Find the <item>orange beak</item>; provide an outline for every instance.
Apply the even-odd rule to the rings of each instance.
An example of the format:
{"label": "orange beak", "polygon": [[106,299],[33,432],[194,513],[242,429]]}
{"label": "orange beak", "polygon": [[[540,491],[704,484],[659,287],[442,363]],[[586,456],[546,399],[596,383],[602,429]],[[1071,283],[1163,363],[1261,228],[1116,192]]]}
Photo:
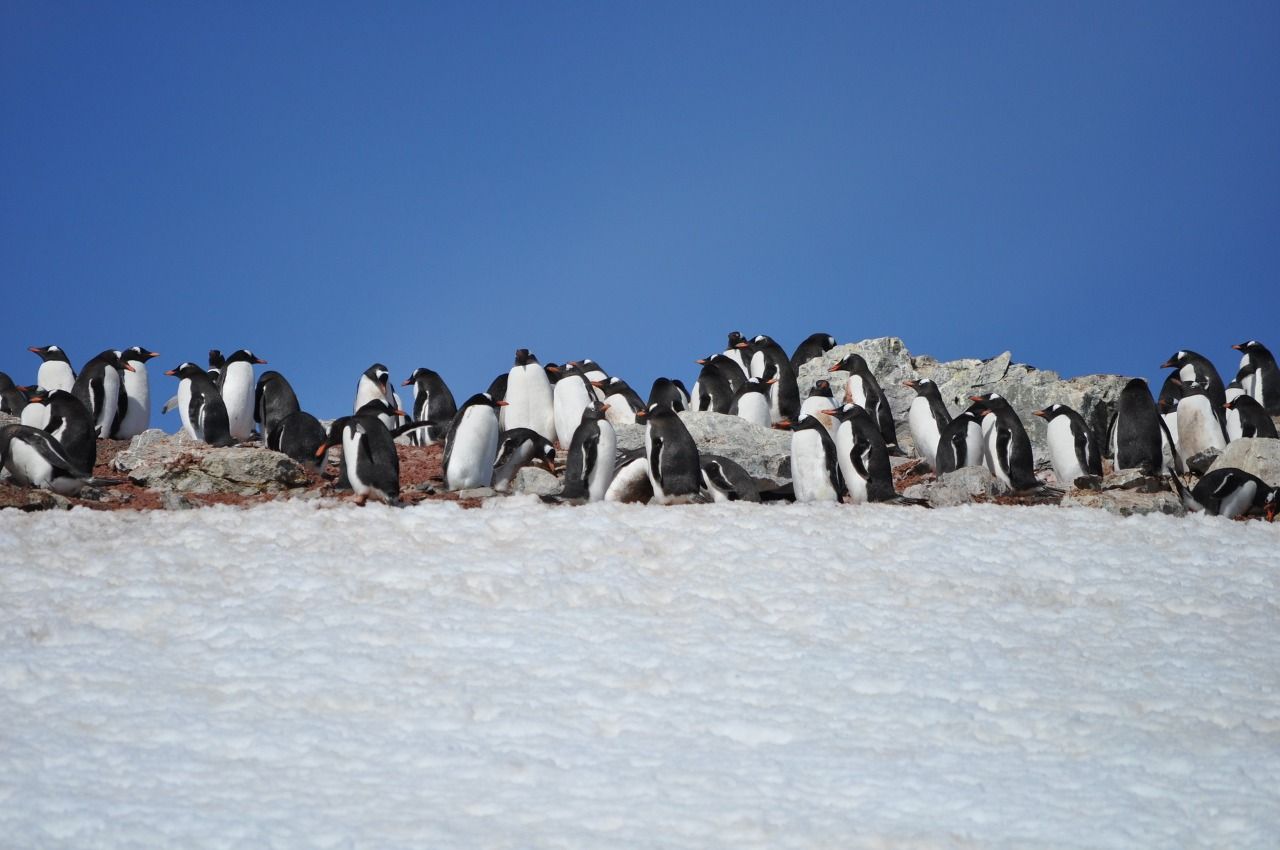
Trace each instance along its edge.
{"label": "orange beak", "polygon": [[825,415],[835,415],[839,413],[839,411],[834,409],[821,410],[821,413]]}
{"label": "orange beak", "polygon": [[1232,350],[1243,351],[1243,347],[1239,344],[1231,345]]}
{"label": "orange beak", "polygon": [[412,380],[407,378],[403,381],[401,385],[402,387],[407,386],[409,386],[412,382]]}
{"label": "orange beak", "polygon": [[911,388],[915,388],[917,386],[917,382],[913,380],[907,380],[903,382],[903,386]]}
{"label": "orange beak", "polygon": [[1043,410],[1038,410],[1033,412],[1033,415],[1039,417],[1043,418],[1046,416],[1046,412]]}
{"label": "orange beak", "polygon": [[327,443],[322,445],[316,450],[315,457],[319,458],[324,456],[327,451],[329,447]]}
{"label": "orange beak", "polygon": [[598,388],[603,388],[606,382],[602,381],[591,381],[591,386]]}
{"label": "orange beak", "polygon": [[42,351],[38,348],[33,346],[28,348],[28,351],[39,354]]}
{"label": "orange beak", "polygon": [[148,352],[148,357],[153,358],[160,356],[161,355],[157,352]]}
{"label": "orange beak", "polygon": [[254,357],[256,358],[253,361],[254,364],[265,365],[269,362],[264,359]]}
{"label": "orange beak", "polygon": [[974,402],[980,402],[985,400],[979,396],[969,396],[968,399]]}
{"label": "orange beak", "polygon": [[171,369],[167,371],[164,374],[168,376],[176,376],[176,370]]}
{"label": "orange beak", "polygon": [[498,407],[502,407],[509,406],[509,402],[505,400],[500,400],[494,403]]}
{"label": "orange beak", "polygon": [[749,345],[746,341],[737,343],[734,347],[738,349],[746,349]]}

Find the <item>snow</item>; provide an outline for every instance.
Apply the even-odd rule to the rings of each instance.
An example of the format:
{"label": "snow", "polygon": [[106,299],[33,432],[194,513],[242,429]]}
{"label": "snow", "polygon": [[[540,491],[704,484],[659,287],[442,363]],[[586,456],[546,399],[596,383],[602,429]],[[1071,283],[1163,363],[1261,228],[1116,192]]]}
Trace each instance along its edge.
{"label": "snow", "polygon": [[518,496],[466,512],[447,502],[397,509],[297,502],[173,512],[0,514],[0,845],[19,847],[871,847],[1274,847],[1280,820],[1280,525],[1199,517],[1115,517],[1102,511],[974,506],[929,511],[893,507],[704,505],[665,509],[611,504],[555,509]]}

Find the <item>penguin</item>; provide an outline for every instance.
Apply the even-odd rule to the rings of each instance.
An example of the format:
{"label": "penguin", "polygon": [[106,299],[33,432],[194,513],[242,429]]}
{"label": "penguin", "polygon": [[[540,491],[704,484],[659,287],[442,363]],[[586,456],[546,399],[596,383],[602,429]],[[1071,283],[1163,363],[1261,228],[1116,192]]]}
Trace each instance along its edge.
{"label": "penguin", "polygon": [[772,415],[769,398],[769,384],[761,378],[753,378],[744,382],[737,392],[729,412],[761,427],[768,428],[772,425]]}
{"label": "penguin", "polygon": [[793,491],[796,503],[821,502],[840,502],[845,488],[843,483],[835,444],[826,429],[816,417],[806,417],[795,423],[781,422],[774,427],[783,428],[789,426],[792,432],[790,453]]}
{"label": "penguin", "polygon": [[711,366],[716,369],[729,385],[731,395],[736,394],[741,385],[746,381],[747,377],[738,362],[730,359],[723,354],[714,354],[708,357],[695,361],[701,366]]}
{"label": "penguin", "polygon": [[296,394],[287,379],[280,373],[274,370],[267,370],[259,376],[254,390],[253,413],[253,421],[257,426],[265,445],[269,446],[269,439],[277,424],[288,416],[301,410]]}
{"label": "penguin", "polygon": [[823,333],[814,333],[805,339],[795,350],[790,359],[793,370],[798,374],[803,365],[813,359],[822,357],[825,353],[835,347],[836,341],[833,336]]}
{"label": "penguin", "polygon": [[105,438],[110,436],[118,406],[122,380],[121,371],[135,371],[131,364],[122,361],[115,350],[106,350],[92,359],[84,366],[74,384],[72,392],[86,406],[93,418],[96,436]]}
{"label": "penguin", "polygon": [[564,486],[559,497],[563,499],[584,499],[588,501],[600,501],[604,499],[614,475],[614,464],[617,445],[615,430],[606,418],[607,406],[596,402],[584,412],[580,423],[572,436],[568,452]]}
{"label": "penguin", "polygon": [[942,398],[937,383],[927,377],[904,381],[903,386],[913,389],[916,394],[911,403],[908,412],[908,425],[917,455],[933,470],[937,470],[937,459],[938,445],[944,430],[951,421],[951,417]]}
{"label": "penguin", "polygon": [[709,359],[704,359],[696,362],[703,364],[698,377],[693,387],[691,403],[692,409],[696,411],[706,411],[727,414],[733,400],[733,392],[728,381],[717,367],[709,364]]}
{"label": "penguin", "polygon": [[68,457],[82,470],[90,473],[96,465],[97,442],[92,418],[80,400],[71,393],[63,390],[56,390],[46,394],[33,396],[28,406],[23,412],[22,423],[46,432],[56,439]]}
{"label": "penguin", "polygon": [[500,492],[506,492],[518,471],[528,464],[538,465],[553,475],[557,474],[554,463],[556,454],[554,445],[532,429],[525,427],[502,432],[496,457],[493,463],[494,470],[490,487]]}
{"label": "penguin", "polygon": [[749,352],[750,344],[740,332],[734,331],[728,334],[726,348],[722,354],[741,369],[744,379],[750,377],[749,370]]}
{"label": "penguin", "polygon": [[184,428],[191,437],[214,446],[230,446],[235,442],[230,433],[226,407],[216,386],[205,370],[190,362],[184,362],[164,374],[179,378],[178,407]]}
{"label": "penguin", "polygon": [[133,368],[122,373],[123,379],[119,396],[117,412],[112,435],[116,439],[130,439],[149,428],[150,411],[149,378],[145,362],[158,356],[157,352],[150,351],[139,346],[134,346],[119,353],[120,360]]}
{"label": "penguin", "polygon": [[217,385],[227,410],[231,436],[238,441],[248,440],[253,433],[256,382],[253,366],[268,363],[247,349],[240,349],[228,356],[222,366]]}
{"label": "penguin", "polygon": [[1175,492],[1189,511],[1202,511],[1211,516],[1222,516],[1230,518],[1245,516],[1254,511],[1261,511],[1269,522],[1273,522],[1280,504],[1280,488],[1272,488],[1256,476],[1236,468],[1224,467],[1210,471],[1198,481],[1194,488],[1189,491],[1178,475],[1171,475]]}
{"label": "penguin", "polygon": [[327,435],[323,426],[315,416],[304,411],[298,410],[274,421],[270,428],[266,430],[266,447],[271,450],[281,452],[305,467],[309,467],[318,473],[324,468],[324,453],[317,454],[317,449],[327,441]]}
{"label": "penguin", "polygon": [[[1196,352],[1187,350],[1179,350],[1162,364],[1160,368],[1175,368],[1183,386],[1185,395],[1187,387],[1191,384],[1201,385],[1221,428],[1225,426],[1225,386],[1217,370],[1209,360]],[[1189,457],[1196,453],[1184,449],[1183,455]]]}
{"label": "penguin", "polygon": [[622,424],[635,424],[637,412],[645,409],[645,403],[631,387],[622,378],[610,377],[603,381],[593,382],[593,386],[598,390],[597,396],[603,396],[602,402],[608,406],[607,418],[615,426]]}
{"label": "penguin", "polygon": [[557,369],[558,378],[553,387],[553,398],[556,438],[562,448],[568,446],[585,412],[596,400],[594,389],[582,369],[575,364],[571,363]]}
{"label": "penguin", "polygon": [[1111,449],[1114,471],[1119,472],[1130,469],[1138,469],[1146,476],[1160,475],[1164,468],[1162,440],[1162,420],[1146,381],[1138,377],[1128,381],[1117,399],[1115,414],[1110,425],[1108,443]]}
{"label": "penguin", "polygon": [[647,454],[643,446],[619,454],[614,467],[613,479],[605,495],[605,501],[613,502],[645,504],[652,500],[654,495],[652,484],[648,472]]}
{"label": "penguin", "polygon": [[[377,419],[386,427],[389,432],[396,432],[401,418],[405,412],[392,406],[384,399],[372,399],[359,409],[355,414]],[[397,435],[393,433],[393,439]]]}
{"label": "penguin", "polygon": [[825,380],[817,380],[810,389],[808,395],[802,403],[799,416],[801,420],[806,416],[812,416],[820,420],[830,435],[834,432],[835,420],[827,411],[837,407],[834,399],[834,395],[829,382]]}
{"label": "penguin", "polygon": [[1240,372],[1249,374],[1244,390],[1258,402],[1270,416],[1280,416],[1280,368],[1271,352],[1258,340],[1249,340],[1231,347],[1243,354],[1240,364]]}
{"label": "penguin", "polygon": [[1036,411],[1032,414],[1047,421],[1047,440],[1051,463],[1058,482],[1062,487],[1072,487],[1079,478],[1102,475],[1101,457],[1096,438],[1082,416],[1070,407],[1059,404],[1052,404],[1043,409]]}
{"label": "penguin", "polygon": [[1242,425],[1239,412],[1231,403],[1236,399],[1246,395],[1238,378],[1226,386],[1225,393],[1226,401],[1224,405],[1225,411],[1224,433],[1225,439],[1229,443],[1239,439],[1243,436]]}
{"label": "penguin", "polygon": [[760,503],[761,499],[759,483],[737,463],[727,458],[716,455],[702,454],[700,460],[703,486],[714,502],[725,502],[740,501]]}
{"label": "penguin", "polygon": [[[1167,458],[1177,453],[1177,405],[1182,395],[1182,387],[1178,372],[1168,374],[1162,385],[1157,401],[1157,411],[1165,426],[1162,435],[1163,446],[1162,450]],[[1160,469],[1168,468],[1167,462]]]}
{"label": "penguin", "polygon": [[0,463],[16,484],[49,490],[63,496],[76,496],[91,479],[89,473],[68,456],[64,448],[52,435],[30,426],[19,424],[0,426]]}
{"label": "penguin", "polygon": [[390,402],[390,396],[388,391],[389,379],[389,372],[386,366],[380,363],[374,363],[363,372],[358,380],[353,408],[353,412],[358,411],[370,401],[377,399]]}
{"label": "penguin", "polygon": [[1042,483],[1033,475],[1034,461],[1030,440],[1021,421],[1006,399],[994,392],[981,397],[977,396],[970,397],[971,401],[981,401],[985,404],[984,417],[994,419],[995,425],[987,432],[985,446],[987,457],[993,460],[992,470],[996,477],[1017,492],[1042,488]]}
{"label": "penguin", "polygon": [[206,371],[209,378],[215,382],[216,386],[220,380],[222,371],[225,364],[226,360],[221,351],[217,349],[209,349],[207,357],[208,367]]}
{"label": "penguin", "polygon": [[[499,442],[498,409],[509,404],[509,401],[496,402],[486,394],[480,393],[470,397],[455,414],[445,438],[444,456],[442,463],[445,485],[448,490],[461,490],[491,486]],[[523,395],[530,386],[539,386],[527,370],[530,365],[545,379],[541,366],[529,355],[525,365],[512,370],[509,390],[519,389],[518,395]],[[536,405],[527,405],[525,412],[539,413],[541,408]],[[536,428],[532,429],[549,442],[551,437]],[[530,402],[530,397],[522,397],[522,403]]]}
{"label": "penguin", "polygon": [[36,385],[48,392],[58,390],[73,391],[77,376],[65,352],[58,345],[38,346],[28,347],[29,351],[38,355],[42,361],[37,374]]}
{"label": "penguin", "polygon": [[1239,438],[1277,438],[1277,430],[1275,424],[1262,405],[1253,396],[1242,394],[1238,397],[1228,400],[1226,404],[1229,414],[1236,414],[1228,421],[1236,421],[1240,430]]}
{"label": "penguin", "polygon": [[413,386],[412,420],[417,421],[427,421],[434,423],[409,432],[410,444],[421,446],[431,445],[445,437],[448,425],[457,411],[455,400],[449,388],[438,373],[430,369],[419,367],[403,382],[401,386]]}
{"label": "penguin", "polygon": [[591,385],[594,399],[603,403],[605,399],[602,391],[597,384],[608,380],[609,376],[599,365],[596,361],[588,358],[578,361],[574,361],[573,365],[577,366],[583,373]]}
{"label": "penguin", "polygon": [[938,440],[935,471],[937,476],[941,476],[966,466],[983,466],[985,462],[985,445],[983,439],[981,418],[984,407],[981,403],[975,403],[955,417],[943,429]]}
{"label": "penguin", "polygon": [[537,432],[550,441],[556,440],[556,422],[552,387],[546,373],[536,357],[526,349],[518,349],[515,354],[515,362],[508,374],[502,420],[504,429],[527,427]]}
{"label": "penguin", "polygon": [[659,504],[680,504],[698,500],[701,489],[700,456],[695,442],[683,422],[669,403],[656,402],[649,405],[643,415],[636,417],[645,423],[645,454],[648,464],[648,475],[654,494],[654,501]]}
{"label": "penguin", "polygon": [[899,500],[893,485],[891,460],[878,425],[865,409],[855,404],[846,404],[832,411],[837,423],[834,443],[849,503],[883,502]]}
{"label": "penguin", "polygon": [[[1212,406],[1207,385],[1198,382],[1184,383],[1183,394],[1178,407],[1178,420],[1179,436],[1177,442],[1183,456],[1189,460],[1206,451],[1220,452],[1226,448],[1226,439],[1221,422]],[[1226,406],[1224,399],[1220,406],[1221,412],[1225,414]],[[1221,389],[1225,400],[1225,387]]]}
{"label": "penguin", "polygon": [[797,374],[784,350],[771,337],[759,335],[753,338],[750,348],[752,352],[749,370],[751,376],[773,381],[770,392],[771,418],[773,422],[798,420],[800,413],[800,400]]}
{"label": "penguin", "polygon": [[877,424],[887,448],[894,454],[898,448],[895,426],[889,401],[863,357],[855,353],[850,353],[827,370],[832,373],[843,371],[849,374],[846,384],[844,401],[862,406]]}
{"label": "penguin", "polygon": [[0,413],[5,413],[19,417],[28,403],[27,388],[15,385],[8,373],[0,372]]}
{"label": "penguin", "polygon": [[655,404],[664,404],[670,406],[674,412],[679,412],[687,409],[685,397],[680,391],[675,382],[667,378],[661,377],[654,380],[647,402],[646,409]]}
{"label": "penguin", "polygon": [[330,445],[341,447],[340,463],[346,480],[356,495],[357,504],[363,506],[371,495],[393,505],[399,502],[399,463],[397,451],[390,432],[377,417],[359,414],[339,418],[332,423],[325,441],[316,449],[315,457],[323,459]]}

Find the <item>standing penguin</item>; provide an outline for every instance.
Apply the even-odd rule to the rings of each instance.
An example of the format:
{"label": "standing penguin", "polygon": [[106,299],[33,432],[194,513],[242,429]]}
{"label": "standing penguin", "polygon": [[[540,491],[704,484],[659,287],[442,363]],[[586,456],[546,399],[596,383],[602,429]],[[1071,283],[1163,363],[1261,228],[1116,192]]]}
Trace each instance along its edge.
{"label": "standing penguin", "polygon": [[207,357],[208,367],[206,371],[208,376],[217,385],[220,380],[223,367],[224,367],[226,360],[221,351],[217,349],[209,349]]}
{"label": "standing penguin", "polygon": [[896,500],[897,494],[893,486],[891,461],[878,426],[865,409],[855,404],[847,404],[833,411],[837,424],[834,444],[850,503],[880,502]]}
{"label": "standing penguin", "polygon": [[[1199,382],[1183,383],[1183,394],[1178,407],[1179,446],[1183,456],[1189,460],[1206,451],[1223,451],[1227,445],[1222,423],[1217,414],[1226,410],[1225,400],[1220,406],[1221,410],[1214,410],[1206,386]],[[1222,392],[1225,398],[1225,387]]]}
{"label": "standing penguin", "polygon": [[653,382],[646,406],[651,406],[655,404],[664,404],[670,406],[676,413],[687,409],[686,399],[674,380],[663,377],[659,377]]}
{"label": "standing penguin", "polygon": [[1110,427],[1109,443],[1116,472],[1132,469],[1138,469],[1148,476],[1163,474],[1164,465],[1162,447],[1162,421],[1145,379],[1135,378],[1128,382],[1122,390],[1117,401],[1116,411]]}
{"label": "standing penguin", "polygon": [[742,370],[744,379],[750,376],[749,353],[750,344],[740,332],[734,331],[728,334],[726,349],[722,352],[724,356],[737,365]]}
{"label": "standing penguin", "polygon": [[378,418],[358,414],[337,419],[331,424],[327,438],[315,452],[316,458],[323,458],[330,446],[340,446],[343,476],[357,496],[357,504],[363,506],[371,494],[390,504],[397,504],[399,495],[399,464],[397,452],[390,432]]}
{"label": "standing penguin", "polygon": [[938,446],[942,434],[951,419],[936,383],[928,377],[905,381],[903,385],[915,390],[916,396],[912,400],[908,413],[908,426],[918,455],[932,469],[936,471]]}
{"label": "standing penguin", "polygon": [[70,459],[86,472],[91,472],[96,464],[96,444],[94,424],[90,415],[78,398],[65,390],[56,390],[45,395],[32,396],[30,403],[23,412],[22,423],[39,428],[55,438]]}
{"label": "standing penguin", "polygon": [[64,496],[76,496],[90,480],[89,473],[68,457],[62,445],[51,435],[34,427],[18,424],[11,424],[0,428],[0,464],[17,484],[50,490]]}
{"label": "standing penguin", "polygon": [[[510,402],[496,402],[486,394],[478,393],[469,398],[454,416],[445,439],[445,446],[442,464],[446,489],[459,490],[491,486],[499,442],[498,409]],[[533,360],[537,373],[542,374],[542,368]],[[549,441],[547,436],[536,429],[531,429]]]}
{"label": "standing penguin", "polygon": [[835,419],[827,412],[837,407],[829,381],[823,380],[818,380],[809,391],[808,395],[802,403],[800,413],[800,420],[809,415],[820,420],[830,435],[835,431]]}
{"label": "standing penguin", "polygon": [[355,398],[352,411],[357,411],[370,401],[380,399],[391,403],[389,388],[389,372],[386,366],[380,363],[374,363],[363,372],[358,380]]}
{"label": "standing penguin", "polygon": [[1261,404],[1266,412],[1272,416],[1280,415],[1280,368],[1271,352],[1258,340],[1250,340],[1231,347],[1243,353],[1240,363],[1240,372],[1246,376],[1242,385],[1247,393]]}
{"label": "standing penguin", "polygon": [[218,388],[227,409],[231,436],[238,441],[248,440],[253,433],[255,385],[254,365],[267,363],[246,349],[240,349],[225,359],[218,381]]}
{"label": "standing penguin", "polygon": [[184,428],[191,437],[214,446],[229,446],[235,442],[230,433],[226,408],[215,384],[204,369],[191,362],[185,362],[164,374],[179,378],[178,407]]}
{"label": "standing penguin", "polygon": [[[796,503],[819,502],[840,502],[844,490],[836,446],[826,429],[816,417],[805,417],[790,427],[792,431],[791,450],[791,467],[793,491]],[[777,427],[783,427],[788,423],[778,423]]]}
{"label": "standing penguin", "polygon": [[771,418],[773,422],[798,420],[800,413],[800,400],[797,374],[784,350],[771,338],[765,335],[758,335],[750,342],[751,358],[748,373],[753,377],[761,377],[772,382],[770,391]]}
{"label": "standing penguin", "polygon": [[585,412],[596,400],[594,389],[583,370],[576,364],[570,363],[557,369],[558,378],[553,386],[553,401],[556,437],[561,447],[567,447]]}
{"label": "standing penguin", "polygon": [[272,432],[281,421],[301,409],[295,393],[287,379],[280,373],[274,370],[267,370],[259,376],[254,392],[253,421],[257,424],[265,445],[270,447],[270,436]]}
{"label": "standing penguin", "polygon": [[864,408],[877,424],[886,446],[893,454],[897,449],[896,430],[889,401],[864,358],[856,353],[851,353],[829,368],[828,372],[838,372],[843,371],[848,373],[844,402],[856,404]]}
{"label": "standing penguin", "polygon": [[327,436],[323,425],[311,414],[304,411],[297,411],[276,421],[266,433],[266,447],[271,450],[281,452],[300,464],[310,467],[318,473],[323,469],[324,461],[323,453],[317,454],[317,449],[326,442]]}
{"label": "standing penguin", "polygon": [[598,396],[603,395],[602,402],[608,406],[607,417],[612,424],[635,424],[637,412],[645,410],[645,402],[622,378],[610,377],[604,381],[592,382],[598,391]]}
{"label": "standing penguin", "polygon": [[730,408],[730,413],[764,428],[769,428],[772,423],[772,413],[770,407],[769,392],[770,384],[761,378],[751,378],[742,384],[737,393]]}
{"label": "standing penguin", "polygon": [[1226,403],[1229,414],[1235,413],[1234,419],[1238,422],[1239,432],[1239,438],[1277,438],[1277,430],[1275,424],[1260,403],[1251,396],[1242,394]]}
{"label": "standing penguin", "polygon": [[1034,474],[1034,462],[1031,444],[1024,426],[1014,410],[1002,396],[992,393],[985,396],[972,396],[971,401],[982,401],[985,406],[984,417],[994,417],[995,424],[986,435],[986,454],[993,461],[992,470],[996,477],[1017,491],[1036,489],[1043,486]]}
{"label": "standing penguin", "polygon": [[699,496],[701,488],[700,456],[696,444],[685,425],[670,404],[653,402],[639,419],[645,422],[645,455],[648,465],[648,475],[654,494],[654,500],[659,504],[678,504],[693,501]]}
{"label": "standing penguin", "polygon": [[943,428],[938,441],[936,459],[936,475],[941,476],[966,466],[984,466],[985,450],[981,419],[985,406],[977,401],[954,418]]}
{"label": "standing penguin", "polygon": [[108,350],[96,356],[84,366],[72,389],[73,394],[83,403],[92,415],[97,436],[104,438],[110,436],[118,407],[122,380],[121,371],[134,371],[131,364],[122,362],[116,351]]}
{"label": "standing penguin", "polygon": [[[1225,427],[1225,386],[1216,368],[1207,358],[1193,351],[1179,350],[1162,364],[1160,368],[1175,368],[1185,392],[1189,385],[1196,384],[1202,387],[1220,427]],[[1196,453],[1184,450],[1184,455],[1191,456]]]}
{"label": "standing penguin", "polygon": [[113,434],[114,439],[129,439],[145,431],[149,426],[150,409],[149,384],[146,362],[160,355],[139,346],[134,346],[120,353],[120,360],[133,368],[124,370]]}
{"label": "standing penguin", "polygon": [[701,359],[696,362],[701,366],[711,365],[717,370],[729,385],[731,395],[736,393],[742,384],[747,380],[747,376],[738,362],[729,358],[723,354],[714,354],[709,357]]}
{"label": "standing penguin", "polygon": [[[1167,455],[1177,453],[1177,406],[1182,396],[1182,384],[1177,372],[1173,372],[1168,375],[1162,385],[1156,402],[1157,410],[1164,424],[1164,450]],[[1167,462],[1161,469],[1169,468]]]}
{"label": "standing penguin", "polygon": [[552,387],[546,373],[536,357],[526,349],[517,349],[514,364],[508,373],[505,395],[506,406],[503,410],[502,422],[505,429],[528,427],[552,442],[556,437],[556,423]]}
{"label": "standing penguin", "polygon": [[602,501],[614,476],[614,465],[617,443],[613,427],[606,418],[607,406],[597,401],[584,412],[580,423],[573,435],[568,452],[564,486],[559,497],[566,499],[585,499],[589,501]]}
{"label": "standing penguin", "polygon": [[497,491],[504,492],[508,490],[516,474],[525,466],[531,464],[539,466],[554,476],[556,473],[554,464],[556,453],[554,445],[532,429],[525,427],[501,432],[499,447],[493,465],[494,469],[491,485]]}
{"label": "standing penguin", "polygon": [[698,361],[702,367],[692,391],[692,408],[696,411],[708,411],[727,414],[733,401],[733,391],[728,380],[724,376],[720,369],[711,363],[711,358]]}
{"label": "standing penguin", "polygon": [[811,359],[818,358],[836,346],[836,340],[831,335],[823,333],[814,333],[805,339],[795,350],[790,359],[793,370],[798,373],[801,367]]}
{"label": "standing penguin", "polygon": [[401,385],[413,387],[413,400],[412,417],[414,421],[429,421],[433,424],[409,432],[411,444],[423,446],[432,444],[444,438],[447,432],[448,426],[457,411],[455,400],[449,388],[438,373],[430,369],[418,367]]}
{"label": "standing penguin", "polygon": [[1202,511],[1211,516],[1223,516],[1229,518],[1244,516],[1256,510],[1262,512],[1269,522],[1273,522],[1280,506],[1280,488],[1272,488],[1256,476],[1237,468],[1222,467],[1209,472],[1199,480],[1194,488],[1189,491],[1177,475],[1171,475],[1175,490],[1186,508],[1191,511]]}
{"label": "standing penguin", "polygon": [[15,385],[8,373],[0,372],[0,412],[17,416],[21,415],[28,402],[27,388]]}
{"label": "standing penguin", "polygon": [[77,377],[65,352],[57,344],[40,347],[31,346],[28,350],[38,355],[42,361],[37,374],[37,386],[49,392],[57,390],[73,391]]}
{"label": "standing penguin", "polygon": [[1045,419],[1047,423],[1047,440],[1052,466],[1059,485],[1070,488],[1077,479],[1087,476],[1102,476],[1101,457],[1096,440],[1091,430],[1081,415],[1071,408],[1060,404],[1053,404],[1041,410],[1034,411],[1033,415]]}
{"label": "standing penguin", "polygon": [[[401,418],[405,415],[404,411],[394,407],[384,399],[373,399],[361,407],[355,414],[374,418],[381,422],[390,433],[396,431]],[[393,433],[393,438],[397,435]]]}

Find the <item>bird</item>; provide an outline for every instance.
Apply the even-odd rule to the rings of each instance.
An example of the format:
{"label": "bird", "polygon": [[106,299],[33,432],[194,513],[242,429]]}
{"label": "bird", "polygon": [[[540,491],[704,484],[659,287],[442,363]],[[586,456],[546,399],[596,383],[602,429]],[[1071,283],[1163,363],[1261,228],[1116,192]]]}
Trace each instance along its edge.
{"label": "bird", "polygon": [[1078,479],[1088,476],[1101,476],[1103,472],[1098,444],[1093,432],[1080,414],[1070,407],[1060,404],[1052,404],[1032,414],[1047,421],[1047,440],[1051,462],[1058,484],[1072,487]]}

